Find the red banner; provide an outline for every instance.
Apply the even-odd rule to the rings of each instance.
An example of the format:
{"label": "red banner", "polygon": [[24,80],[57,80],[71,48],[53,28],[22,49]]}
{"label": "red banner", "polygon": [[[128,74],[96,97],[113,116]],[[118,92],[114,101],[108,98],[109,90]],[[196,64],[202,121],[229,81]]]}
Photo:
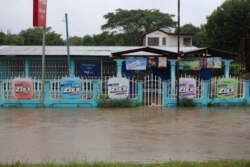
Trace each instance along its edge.
{"label": "red banner", "polygon": [[46,16],[47,4],[47,0],[33,0],[33,26],[38,27],[46,27]]}

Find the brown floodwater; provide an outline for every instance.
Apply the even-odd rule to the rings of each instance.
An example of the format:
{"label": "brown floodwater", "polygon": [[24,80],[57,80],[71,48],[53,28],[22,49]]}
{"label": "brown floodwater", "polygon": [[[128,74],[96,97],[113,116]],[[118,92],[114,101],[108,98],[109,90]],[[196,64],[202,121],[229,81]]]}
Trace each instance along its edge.
{"label": "brown floodwater", "polygon": [[141,108],[125,109],[70,108],[0,108],[0,162],[12,162],[19,161],[32,163],[45,162],[91,161],[118,161],[122,162],[126,161],[139,162],[159,162],[173,160],[194,160],[229,159],[250,159],[250,108],[244,107],[190,108],[168,108],[142,107]]}

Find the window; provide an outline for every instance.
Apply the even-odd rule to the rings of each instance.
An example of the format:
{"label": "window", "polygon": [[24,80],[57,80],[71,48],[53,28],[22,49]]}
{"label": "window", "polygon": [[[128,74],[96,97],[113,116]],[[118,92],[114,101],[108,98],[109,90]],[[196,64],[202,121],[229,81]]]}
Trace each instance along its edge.
{"label": "window", "polygon": [[159,46],[159,38],[151,37],[149,37],[148,40],[148,46]]}
{"label": "window", "polygon": [[183,41],[183,45],[186,46],[191,46],[191,38],[184,38]]}
{"label": "window", "polygon": [[166,44],[166,37],[163,37],[162,40],[162,45],[165,46]]}

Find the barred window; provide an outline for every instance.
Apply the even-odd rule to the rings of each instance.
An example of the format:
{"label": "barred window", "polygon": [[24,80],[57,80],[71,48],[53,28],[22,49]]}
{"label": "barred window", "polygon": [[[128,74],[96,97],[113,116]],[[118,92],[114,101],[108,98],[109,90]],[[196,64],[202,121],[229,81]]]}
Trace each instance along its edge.
{"label": "barred window", "polygon": [[155,37],[149,37],[148,40],[148,46],[159,46],[159,38]]}

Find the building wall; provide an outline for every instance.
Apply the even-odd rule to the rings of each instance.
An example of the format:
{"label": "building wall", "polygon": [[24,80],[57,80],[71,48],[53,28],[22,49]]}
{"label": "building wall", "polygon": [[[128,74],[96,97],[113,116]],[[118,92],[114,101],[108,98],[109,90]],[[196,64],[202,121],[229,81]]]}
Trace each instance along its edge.
{"label": "building wall", "polygon": [[[178,36],[176,35],[170,35],[166,33],[156,30],[156,31],[149,33],[145,35],[143,41],[145,46],[149,46],[148,42],[148,38],[158,38],[159,40],[159,46],[174,47],[178,46],[177,45]],[[191,42],[190,40],[190,45],[188,46],[192,46],[192,36],[190,35],[180,35],[180,47],[185,47],[184,42],[184,38],[190,38]],[[163,45],[163,38],[166,38],[166,45]]]}

